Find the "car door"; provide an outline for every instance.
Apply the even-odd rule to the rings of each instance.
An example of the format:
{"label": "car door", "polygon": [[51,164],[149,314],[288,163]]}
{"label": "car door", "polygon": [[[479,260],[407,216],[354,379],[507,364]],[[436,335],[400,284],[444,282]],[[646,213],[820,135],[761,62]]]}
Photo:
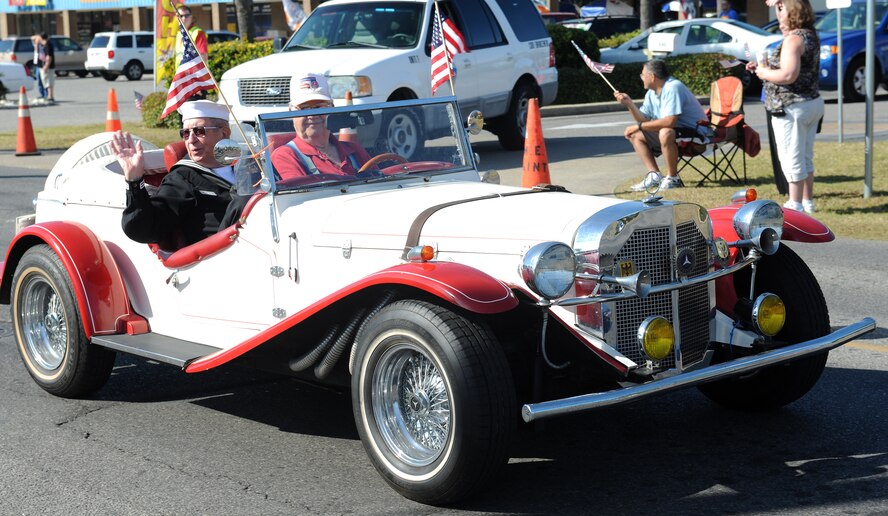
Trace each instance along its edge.
{"label": "car door", "polygon": [[460,102],[462,110],[480,109],[484,113],[494,116],[505,112],[507,96],[503,93],[512,90],[511,78],[512,71],[515,67],[515,56],[510,49],[502,28],[484,0],[454,0],[455,15],[470,51],[465,56],[464,71],[471,76],[468,81],[476,86],[472,89],[478,94],[475,99],[468,100],[470,105],[463,105],[462,96]]}
{"label": "car door", "polygon": [[65,71],[74,70],[80,70],[84,68],[84,59],[83,50],[81,46],[68,37],[55,36],[50,39],[55,48],[56,69]]}
{"label": "car door", "polygon": [[[743,56],[742,44],[733,44],[734,37],[710,24],[691,22],[686,24],[684,33],[682,34],[683,40],[683,46],[675,49],[675,54],[694,53],[725,53],[739,57]],[[740,56],[737,55],[739,51]]]}
{"label": "car door", "polygon": [[144,70],[149,71],[153,69],[154,61],[154,35],[149,33],[149,34],[135,34],[136,50],[136,57],[141,61]]}
{"label": "car door", "polygon": [[122,71],[125,66],[135,55],[135,48],[132,34],[116,34],[116,44],[114,49],[116,53],[114,60],[115,65],[113,69]]}

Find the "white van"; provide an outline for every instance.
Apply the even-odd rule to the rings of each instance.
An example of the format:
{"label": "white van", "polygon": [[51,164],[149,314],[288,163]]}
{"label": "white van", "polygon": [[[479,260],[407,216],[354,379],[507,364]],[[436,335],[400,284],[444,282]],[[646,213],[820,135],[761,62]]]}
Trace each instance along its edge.
{"label": "white van", "polygon": [[121,31],[119,32],[100,32],[95,35],[87,51],[87,59],[85,64],[86,70],[100,73],[107,81],[115,81],[119,75],[124,75],[129,80],[139,80],[143,74],[153,72],[154,64],[154,32],[135,32]]}
{"label": "white van", "polygon": [[[346,91],[352,91],[354,104],[431,97],[430,52],[434,3],[430,0],[331,0],[318,7],[278,53],[233,67],[222,76],[220,88],[240,121],[253,121],[257,114],[285,109],[289,101],[289,83],[292,75],[305,72],[323,73],[327,76],[336,105],[343,105]],[[487,128],[496,134],[504,149],[523,149],[528,98],[538,97],[543,105],[553,102],[557,93],[557,74],[552,43],[540,16],[530,0],[444,0],[437,2],[442,14],[453,21],[462,33],[470,51],[455,56],[455,93],[464,116],[474,109],[481,109],[487,121]],[[382,130],[392,141],[422,131],[421,117],[400,116],[387,121],[391,126]],[[436,97],[451,95],[450,86],[445,84],[438,88]]]}

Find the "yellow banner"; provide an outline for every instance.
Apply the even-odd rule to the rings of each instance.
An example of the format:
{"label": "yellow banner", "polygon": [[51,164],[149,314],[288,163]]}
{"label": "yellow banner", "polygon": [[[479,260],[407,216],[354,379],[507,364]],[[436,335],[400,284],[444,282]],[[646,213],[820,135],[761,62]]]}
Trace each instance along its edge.
{"label": "yellow banner", "polygon": [[178,2],[174,5],[170,0],[156,0],[155,43],[156,54],[155,59],[155,89],[160,83],[161,76],[160,71],[167,60],[174,58],[176,36],[178,29],[178,22],[176,16],[176,5],[180,5],[186,2]]}
{"label": "yellow banner", "polygon": [[47,4],[47,0],[26,0],[25,5],[30,6],[41,6],[45,7]]}

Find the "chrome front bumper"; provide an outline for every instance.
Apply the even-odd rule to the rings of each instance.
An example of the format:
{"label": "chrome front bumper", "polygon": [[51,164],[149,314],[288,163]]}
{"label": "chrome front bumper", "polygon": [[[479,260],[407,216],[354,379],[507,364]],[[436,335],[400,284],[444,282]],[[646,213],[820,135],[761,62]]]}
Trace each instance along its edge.
{"label": "chrome front bumper", "polygon": [[525,404],[522,408],[522,416],[525,422],[594,409],[638,400],[650,396],[750,372],[763,367],[775,365],[833,349],[875,329],[876,324],[873,318],[865,318],[860,321],[822,337],[808,341],[791,345],[754,356],[746,357],[639,385],[616,390],[530,404]]}

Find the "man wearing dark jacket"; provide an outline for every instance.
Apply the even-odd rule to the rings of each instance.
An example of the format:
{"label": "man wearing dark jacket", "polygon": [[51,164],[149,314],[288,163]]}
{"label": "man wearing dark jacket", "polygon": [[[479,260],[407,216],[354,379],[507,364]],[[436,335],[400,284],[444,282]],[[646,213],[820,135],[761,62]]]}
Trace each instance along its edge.
{"label": "man wearing dark jacket", "polygon": [[205,100],[184,103],[179,109],[183,119],[183,129],[179,132],[185,142],[188,157],[179,161],[164,178],[156,193],[150,196],[143,181],[144,159],[141,141],[134,142],[130,134],[119,131],[112,137],[111,148],[121,166],[128,186],[126,207],[122,217],[122,228],[128,237],[138,242],[160,244],[164,250],[173,250],[196,242],[214,234],[236,218],[243,205],[242,199],[236,195],[234,173],[231,166],[219,163],[212,154],[215,144],[230,135],[227,107]]}

